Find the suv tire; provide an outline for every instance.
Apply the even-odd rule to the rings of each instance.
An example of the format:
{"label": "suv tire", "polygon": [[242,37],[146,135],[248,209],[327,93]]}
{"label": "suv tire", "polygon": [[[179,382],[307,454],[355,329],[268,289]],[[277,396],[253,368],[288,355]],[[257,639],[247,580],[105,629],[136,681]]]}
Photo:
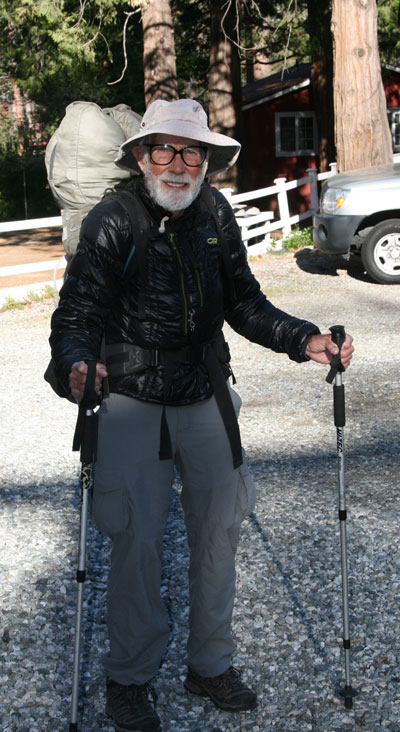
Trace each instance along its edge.
{"label": "suv tire", "polygon": [[374,281],[383,284],[400,284],[400,219],[389,219],[378,224],[371,229],[364,242],[361,249],[361,258],[366,271]]}

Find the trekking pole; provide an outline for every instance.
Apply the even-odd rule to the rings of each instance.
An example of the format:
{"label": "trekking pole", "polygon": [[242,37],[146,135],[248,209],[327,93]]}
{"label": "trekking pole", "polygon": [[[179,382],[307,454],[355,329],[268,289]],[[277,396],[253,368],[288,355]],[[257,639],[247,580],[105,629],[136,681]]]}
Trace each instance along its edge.
{"label": "trekking pole", "polygon": [[343,630],[343,646],[345,654],[345,686],[339,691],[339,695],[344,699],[345,709],[352,709],[352,701],[358,692],[352,688],[350,674],[350,643],[348,597],[348,575],[346,529],[346,521],[347,517],[345,491],[344,452],[345,399],[344,392],[344,386],[342,382],[342,375],[344,368],[341,361],[340,352],[346,336],[344,326],[337,325],[330,328],[332,341],[339,347],[339,353],[332,359],[330,372],[326,378],[327,383],[331,383],[335,380],[333,387],[334,421],[337,431],[338,481],[338,489],[339,507],[338,514],[340,525],[340,535],[342,582]]}
{"label": "trekking pole", "polygon": [[86,576],[86,554],[88,510],[92,465],[95,459],[97,436],[97,414],[92,410],[98,403],[98,396],[95,391],[94,387],[96,371],[96,361],[88,361],[88,369],[83,398],[80,404],[78,418],[74,437],[73,448],[74,452],[80,449],[81,471],[80,480],[81,497],[79,547],[78,552],[78,567],[76,576],[77,584],[74,648],[71,705],[71,712],[69,732],[77,732],[78,728],[77,721],[77,715],[79,691],[80,655],[83,606],[83,593]]}

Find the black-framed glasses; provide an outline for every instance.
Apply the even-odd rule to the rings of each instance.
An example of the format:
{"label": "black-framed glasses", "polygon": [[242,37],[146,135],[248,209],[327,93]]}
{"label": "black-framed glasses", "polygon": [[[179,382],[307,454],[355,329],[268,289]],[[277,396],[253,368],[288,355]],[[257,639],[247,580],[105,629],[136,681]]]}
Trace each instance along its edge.
{"label": "black-framed glasses", "polygon": [[180,155],[185,165],[189,167],[200,167],[204,162],[207,155],[207,149],[200,146],[186,146],[180,149],[177,149],[171,145],[167,144],[148,144],[150,159],[154,165],[169,165],[178,153]]}

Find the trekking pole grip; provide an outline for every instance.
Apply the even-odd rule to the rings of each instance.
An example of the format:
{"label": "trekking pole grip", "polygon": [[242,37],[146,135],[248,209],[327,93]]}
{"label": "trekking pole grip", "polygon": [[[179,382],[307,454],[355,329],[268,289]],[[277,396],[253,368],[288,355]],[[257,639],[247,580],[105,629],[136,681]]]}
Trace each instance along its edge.
{"label": "trekking pole grip", "polygon": [[337,345],[339,349],[339,353],[337,357],[338,362],[337,371],[344,371],[344,368],[341,362],[340,355],[341,349],[346,337],[344,326],[338,325],[328,328],[331,332],[331,338],[333,342]]}
{"label": "trekking pole grip", "polygon": [[344,326],[337,325],[330,327],[332,341],[338,346],[339,352],[334,360],[335,378],[335,383],[333,388],[334,406],[334,422],[336,427],[343,427],[345,424],[345,399],[344,386],[341,381],[341,376],[338,375],[345,370],[341,362],[340,352],[346,336]]}

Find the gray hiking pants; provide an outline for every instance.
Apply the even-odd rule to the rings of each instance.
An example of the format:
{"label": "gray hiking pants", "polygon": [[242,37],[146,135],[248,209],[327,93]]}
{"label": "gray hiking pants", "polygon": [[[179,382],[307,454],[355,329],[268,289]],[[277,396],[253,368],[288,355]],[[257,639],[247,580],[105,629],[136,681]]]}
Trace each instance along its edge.
{"label": "gray hiking pants", "polygon": [[[103,658],[106,674],[121,684],[143,684],[156,674],[167,646],[169,631],[167,610],[160,596],[162,544],[168,514],[175,462],[182,480],[181,498],[190,550],[189,585],[190,602],[188,652],[188,663],[200,675],[213,676],[223,673],[231,664],[233,649],[231,625],[235,588],[235,557],[241,521],[254,506],[255,488],[245,463],[237,470],[233,469],[231,452],[225,429],[214,398],[188,406],[166,408],[174,460],[159,461],[161,406],[114,394],[103,401],[99,414],[99,434],[92,507],[92,515],[97,527],[112,538],[112,550],[107,602],[110,652]],[[238,413],[240,406],[239,396],[232,389],[232,397]]]}

